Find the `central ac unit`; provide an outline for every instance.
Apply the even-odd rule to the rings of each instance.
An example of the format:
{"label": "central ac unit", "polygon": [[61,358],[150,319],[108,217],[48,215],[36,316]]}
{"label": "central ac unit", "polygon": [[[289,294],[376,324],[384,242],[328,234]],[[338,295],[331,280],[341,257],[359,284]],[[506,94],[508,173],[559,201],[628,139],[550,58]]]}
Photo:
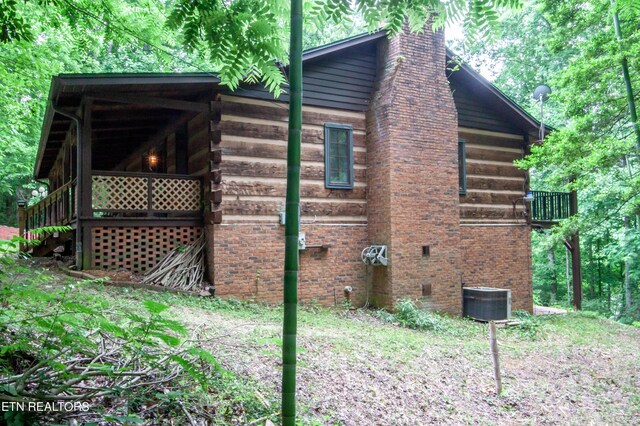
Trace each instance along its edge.
{"label": "central ac unit", "polygon": [[507,320],[511,318],[511,291],[507,289],[492,288],[486,287],[463,287],[463,315],[480,321]]}

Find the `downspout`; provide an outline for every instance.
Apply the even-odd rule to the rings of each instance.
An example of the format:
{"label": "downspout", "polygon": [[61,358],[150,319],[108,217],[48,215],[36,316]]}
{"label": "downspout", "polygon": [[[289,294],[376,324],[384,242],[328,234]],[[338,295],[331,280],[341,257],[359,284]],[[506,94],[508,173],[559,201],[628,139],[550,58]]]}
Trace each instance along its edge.
{"label": "downspout", "polygon": [[[77,159],[76,163],[77,171],[77,178],[80,178],[82,169],[81,155],[82,137],[82,131],[83,123],[81,118],[77,116],[58,109],[51,103],[52,110],[57,113],[74,121],[76,128],[76,135],[77,143],[76,141]],[[82,253],[83,249],[82,244],[82,228],[80,225],[81,220],[79,212],[80,211],[79,206],[80,198],[76,196],[77,200],[76,205],[76,233],[75,262],[78,269],[82,269]]]}

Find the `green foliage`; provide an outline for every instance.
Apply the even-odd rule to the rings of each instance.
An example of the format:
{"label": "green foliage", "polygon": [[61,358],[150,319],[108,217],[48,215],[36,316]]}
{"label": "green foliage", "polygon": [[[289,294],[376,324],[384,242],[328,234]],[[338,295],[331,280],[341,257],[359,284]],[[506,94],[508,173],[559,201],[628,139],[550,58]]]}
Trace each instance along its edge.
{"label": "green foliage", "polygon": [[286,34],[282,30],[286,8],[286,2],[280,0],[260,1],[242,0],[227,2],[216,0],[203,0],[195,2],[188,0],[179,0],[175,4],[167,22],[170,29],[182,31],[185,45],[190,51],[206,52],[212,67],[218,74],[223,82],[232,89],[236,89],[241,81],[245,80],[250,83],[263,82],[277,97],[286,80],[274,59],[283,59],[286,43]]}
{"label": "green foliage", "polygon": [[440,331],[445,329],[444,324],[438,316],[434,314],[418,308],[412,300],[408,299],[401,299],[396,304],[393,312],[388,312],[384,310],[380,310],[376,311],[376,316],[386,322],[417,330],[433,330]]}
{"label": "green foliage", "polygon": [[525,311],[515,311],[513,317],[520,323],[514,327],[507,327],[508,330],[515,330],[522,336],[528,339],[533,340],[540,338],[542,329],[542,321],[539,316],[532,315]]}
{"label": "green foliage", "polygon": [[[170,28],[181,32],[185,46],[191,51],[206,52],[208,58],[224,84],[235,90],[243,80],[250,83],[261,82],[277,97],[286,79],[277,63],[287,64],[288,48],[289,3],[283,0],[258,1],[254,0],[237,0],[226,2],[219,0],[178,0],[167,21]],[[500,11],[520,6],[520,0],[500,0],[489,2],[478,0],[469,1],[457,0],[445,2],[438,0],[428,0],[391,2],[376,0],[359,0],[352,2],[344,0],[307,0],[305,4],[305,20],[317,29],[327,25],[339,25],[353,16],[363,20],[363,26],[371,31],[384,27],[394,34],[402,31],[406,19],[411,31],[422,31],[430,20],[435,28],[441,28],[446,21],[461,20],[476,34],[485,34],[496,21]]]}
{"label": "green foliage", "polygon": [[[44,401],[64,398],[88,402],[89,410],[80,417],[87,421],[109,421],[131,424],[141,421],[147,423],[153,419],[170,418],[187,421],[185,411],[214,424],[226,424],[235,420],[241,408],[244,418],[265,417],[267,407],[257,399],[248,383],[227,370],[196,340],[186,340],[187,329],[169,316],[170,305],[145,298],[140,306],[114,310],[111,303],[100,296],[89,296],[81,289],[93,283],[89,281],[73,284],[57,283],[53,277],[34,268],[27,268],[19,261],[5,261],[0,282],[0,401]],[[6,422],[17,424],[38,422],[42,413],[3,413]],[[0,259],[8,260],[14,251],[6,249],[0,253]],[[62,421],[64,414],[60,413],[46,419]],[[215,408],[212,413],[205,405]]]}

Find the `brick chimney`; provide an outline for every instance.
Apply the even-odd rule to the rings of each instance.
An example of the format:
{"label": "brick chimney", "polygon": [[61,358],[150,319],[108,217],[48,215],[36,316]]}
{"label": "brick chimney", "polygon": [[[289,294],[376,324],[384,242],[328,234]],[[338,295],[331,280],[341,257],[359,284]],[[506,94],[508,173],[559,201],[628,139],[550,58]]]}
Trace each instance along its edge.
{"label": "brick chimney", "polygon": [[457,314],[461,313],[461,268],[458,170],[457,114],[445,71],[445,47],[443,31],[433,32],[429,27],[421,34],[412,34],[407,31],[390,39],[382,39],[378,49],[378,79],[367,118],[368,231],[370,244],[387,244],[389,263],[387,267],[374,267],[372,274],[372,301],[378,305],[391,305],[400,298],[421,298],[427,307]]}

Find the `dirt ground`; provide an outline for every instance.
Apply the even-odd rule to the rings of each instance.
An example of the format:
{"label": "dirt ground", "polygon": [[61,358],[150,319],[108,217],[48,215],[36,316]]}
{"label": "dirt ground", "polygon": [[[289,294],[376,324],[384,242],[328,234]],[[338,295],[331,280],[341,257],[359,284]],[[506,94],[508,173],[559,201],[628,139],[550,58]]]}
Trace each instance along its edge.
{"label": "dirt ground", "polygon": [[[498,329],[504,393],[496,396],[486,325],[456,318],[443,318],[446,330],[419,332],[384,323],[370,311],[328,310],[310,306],[300,310],[298,328],[298,377],[299,423],[310,425],[539,425],[638,425],[640,417],[640,329],[581,314],[539,316],[528,328],[507,327]],[[173,307],[168,312],[206,341],[205,345],[226,368],[250,379],[272,401],[274,413],[278,411],[281,374],[281,308],[239,304],[223,307],[209,299],[138,290],[95,286],[94,291],[113,300],[114,307],[150,297]]]}
{"label": "dirt ground", "polygon": [[[418,332],[386,325],[367,314],[349,315],[314,321],[312,314],[303,314],[299,328],[298,388],[302,419],[309,424],[374,425],[475,424],[594,424],[637,424],[640,416],[640,330],[594,319],[575,316],[550,318],[541,325],[544,335],[533,340],[507,330],[499,331],[504,394],[496,396],[485,326],[476,324],[463,325],[469,329],[457,336],[441,336],[433,332]],[[280,377],[280,323],[261,319],[238,319],[212,312],[200,312],[196,315],[189,309],[180,311],[180,316],[191,324],[222,336],[211,349],[228,368],[255,380],[278,392]],[[594,330],[573,333],[573,326]]]}

